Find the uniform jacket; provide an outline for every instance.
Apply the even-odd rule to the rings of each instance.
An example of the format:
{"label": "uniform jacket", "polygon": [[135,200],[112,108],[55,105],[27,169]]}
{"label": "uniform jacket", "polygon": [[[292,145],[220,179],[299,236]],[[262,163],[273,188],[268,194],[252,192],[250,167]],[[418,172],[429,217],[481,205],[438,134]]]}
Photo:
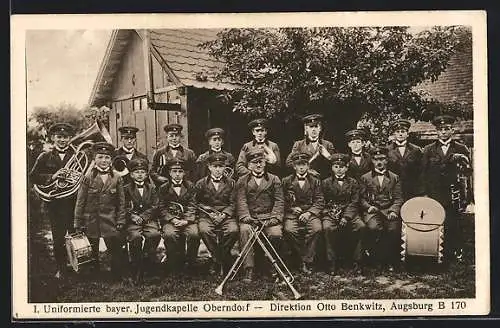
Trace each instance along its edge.
{"label": "uniform jacket", "polygon": [[175,158],[179,158],[184,160],[186,174],[185,178],[188,178],[194,174],[194,164],[196,160],[195,154],[192,150],[181,145],[174,158],[172,151],[171,153],[170,148],[168,145],[160,148],[154,153],[150,172],[150,176],[154,183],[159,187],[162,183],[158,180],[158,176],[169,177],[167,170],[166,165],[168,161]]}
{"label": "uniform jacket", "polygon": [[437,141],[427,145],[424,149],[422,158],[421,179],[423,183],[423,193],[436,200],[446,207],[451,204],[451,199],[450,188],[451,184],[456,183],[457,174],[456,165],[453,159],[453,154],[462,154],[466,156],[470,159],[470,155],[469,151],[465,145],[456,141],[451,141],[449,148],[445,156],[443,153],[439,141]]}
{"label": "uniform jacket", "polygon": [[[292,155],[297,152],[304,152],[312,156],[317,152],[317,149],[314,149],[311,143],[305,139],[295,141],[291,151],[286,160],[286,166],[293,169]],[[320,179],[326,178],[331,172],[331,164],[329,160],[325,158],[320,154],[311,163],[310,168],[316,171],[320,174]],[[319,143],[331,154],[335,154],[335,148],[331,142],[320,138]]]}
{"label": "uniform jacket", "polygon": [[351,156],[350,162],[348,164],[348,169],[347,174],[352,177],[359,181],[360,181],[361,176],[368,172],[372,169],[372,165],[371,156],[367,153],[363,151],[361,154],[361,160],[359,166],[355,159],[352,155],[352,153],[350,154]]}
{"label": "uniform jacket", "polygon": [[[253,149],[258,148],[262,149],[264,146],[257,144],[255,140],[245,143],[242,147],[237,160],[236,167],[236,173],[239,178],[246,174],[250,172],[247,167],[247,163],[246,154]],[[278,161],[274,164],[266,164],[268,172],[275,174],[279,174],[279,170],[281,169],[281,160],[280,151],[278,145],[270,140],[266,140],[265,142],[268,147],[273,151]]]}
{"label": "uniform jacket", "polygon": [[127,219],[128,223],[133,223],[130,219],[130,214],[133,213],[140,215],[145,221],[157,221],[158,217],[158,207],[159,201],[157,192],[155,187],[150,184],[144,183],[143,195],[141,196],[137,188],[136,184],[134,182],[127,184],[124,188],[127,213]]}
{"label": "uniform jacket", "polygon": [[366,211],[370,206],[374,206],[383,211],[384,214],[391,212],[394,212],[399,215],[401,207],[403,203],[400,178],[397,175],[387,169],[383,180],[382,187],[379,183],[378,178],[374,171],[371,171],[365,174],[361,178],[361,206]]}
{"label": "uniform jacket", "polygon": [[75,208],[75,228],[86,227],[86,234],[91,238],[106,237],[110,237],[118,235],[117,224],[126,224],[125,198],[123,182],[120,176],[111,172],[108,177],[105,183],[102,180],[95,167],[85,176],[80,186],[77,197]]}
{"label": "uniform jacket", "polygon": [[[124,159],[126,164],[131,160],[134,159],[140,158],[147,159],[147,156],[136,149],[134,151],[130,160],[127,157],[126,158],[127,153],[123,150],[123,147],[120,147],[115,150],[115,158],[119,156],[123,158]],[[122,176],[123,181],[125,185],[131,183],[133,183],[131,176],[130,178],[130,173],[127,174]]]}
{"label": "uniform jacket", "polygon": [[250,217],[255,219],[257,217],[261,215],[269,217],[273,217],[282,223],[284,212],[284,200],[281,180],[276,175],[269,173],[265,173],[261,184],[258,186],[255,182],[251,174],[247,174],[239,178],[235,186],[236,192],[236,206],[237,216],[239,220]]}
{"label": "uniform jacket", "polygon": [[292,213],[291,208],[294,207],[300,207],[303,212],[309,211],[314,217],[319,217],[324,208],[324,200],[321,188],[321,181],[317,178],[309,174],[308,173],[302,189],[300,186],[295,173],[284,178],[282,182],[285,201],[285,218],[298,218],[298,215]]}
{"label": "uniform jacket", "polygon": [[[233,217],[235,204],[234,197],[235,180],[222,177],[218,190],[214,187],[210,177],[206,176],[196,182],[195,186],[196,200],[197,204],[209,206],[219,211],[224,213],[229,217]],[[199,210],[197,213],[199,218],[211,219],[203,211]]]}
{"label": "uniform jacket", "polygon": [[325,202],[324,214],[328,215],[330,210],[336,206],[342,210],[341,218],[344,218],[349,221],[353,219],[359,215],[360,201],[360,186],[357,180],[351,177],[347,176],[344,179],[342,186],[340,185],[335,177],[330,176],[330,177],[322,181],[322,186]]}
{"label": "uniform jacket", "polygon": [[[181,186],[180,195],[177,194],[172,186],[172,183],[169,181],[160,186],[158,190],[159,197],[160,219],[162,223],[170,222],[173,218],[184,219],[193,224],[196,220],[195,214],[196,212],[194,205],[195,199],[195,189],[193,183],[184,179]],[[180,215],[171,209],[169,202],[176,202],[182,204],[184,211]]]}
{"label": "uniform jacket", "polygon": [[30,179],[32,183],[40,185],[45,185],[51,182],[52,175],[60,169],[63,168],[68,161],[74,154],[73,148],[69,147],[65,155],[62,160],[61,160],[57,151],[55,148],[50,151],[41,153],[36,160],[30,173]]}
{"label": "uniform jacket", "polygon": [[[199,155],[196,161],[196,176],[200,179],[207,176],[209,172],[206,161],[209,155],[215,152],[211,151],[213,150],[209,150]],[[225,165],[230,168],[234,170],[235,161],[234,156],[230,153],[226,151],[222,150],[221,149],[221,153],[225,155],[227,158]]]}
{"label": "uniform jacket", "polygon": [[396,174],[400,177],[403,195],[404,199],[406,200],[415,196],[419,191],[419,186],[420,182],[419,178],[421,174],[420,168],[422,157],[422,149],[414,144],[408,143],[406,144],[404,155],[402,156],[396,144],[393,142],[388,147],[388,169]]}

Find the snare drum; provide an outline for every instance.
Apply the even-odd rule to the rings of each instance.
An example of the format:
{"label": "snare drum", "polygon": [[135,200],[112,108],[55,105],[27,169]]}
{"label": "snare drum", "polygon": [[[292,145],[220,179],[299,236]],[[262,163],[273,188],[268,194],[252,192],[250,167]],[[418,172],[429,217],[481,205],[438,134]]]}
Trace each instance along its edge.
{"label": "snare drum", "polygon": [[79,266],[83,264],[88,263],[94,260],[92,253],[92,249],[89,241],[86,235],[79,233],[72,234],[66,234],[66,246],[68,258],[68,266],[71,266],[75,272],[79,272]]}

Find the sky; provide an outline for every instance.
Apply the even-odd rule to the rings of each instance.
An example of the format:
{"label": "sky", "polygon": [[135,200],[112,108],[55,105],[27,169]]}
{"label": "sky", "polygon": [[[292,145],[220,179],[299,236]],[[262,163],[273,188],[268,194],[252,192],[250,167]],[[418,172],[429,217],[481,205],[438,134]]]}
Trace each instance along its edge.
{"label": "sky", "polygon": [[[35,106],[56,106],[61,103],[68,103],[80,108],[87,104],[101,62],[112,30],[32,30],[27,32],[26,41],[26,47],[28,90],[27,110],[30,114]],[[415,33],[423,28],[412,28]]]}
{"label": "sky", "polygon": [[32,111],[34,107],[43,106],[56,106],[61,103],[69,103],[81,108],[87,104],[99,67],[104,55],[111,31],[106,30],[33,30],[27,32],[26,39],[27,83],[27,107],[28,113]]}

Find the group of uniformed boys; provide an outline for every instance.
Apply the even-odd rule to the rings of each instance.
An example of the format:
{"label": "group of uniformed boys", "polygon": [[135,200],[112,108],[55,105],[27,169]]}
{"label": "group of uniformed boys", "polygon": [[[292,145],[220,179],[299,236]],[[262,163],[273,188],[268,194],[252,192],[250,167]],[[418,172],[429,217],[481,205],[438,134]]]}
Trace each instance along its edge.
{"label": "group of uniformed boys", "polygon": [[[234,260],[230,251],[238,240],[240,249],[249,241],[257,226],[262,228],[272,245],[288,264],[298,259],[297,267],[304,275],[320,268],[334,274],[338,267],[338,259],[344,259],[357,272],[366,264],[382,265],[391,271],[398,267],[401,245],[400,237],[401,223],[400,210],[403,202],[418,195],[426,195],[439,201],[447,211],[445,239],[449,257],[461,259],[462,248],[457,213],[452,207],[449,189],[455,178],[454,154],[470,155],[467,147],[453,139],[453,116],[439,116],[433,122],[437,129],[438,139],[423,149],[407,141],[410,121],[397,119],[391,126],[394,138],[389,146],[367,146],[367,136],[363,130],[355,129],[346,133],[350,154],[338,153],[332,143],[322,138],[323,122],[321,114],[303,116],[304,138],[295,142],[285,162],[291,174],[284,177],[278,176],[283,170],[279,146],[267,138],[268,125],[266,119],[255,119],[248,124],[254,138],[243,145],[236,161],[230,153],[224,150],[224,129],[210,128],[206,133],[209,149],[197,158],[192,150],[182,145],[182,125],[170,124],[164,126],[166,145],[156,151],[150,166],[146,156],[135,148],[137,127],[120,127],[121,147],[117,149],[109,143],[98,142],[93,145],[94,167],[84,178],[77,195],[49,202],[46,207],[53,234],[55,257],[58,265],[57,278],[64,276],[67,265],[64,237],[67,231],[84,232],[91,243],[94,255],[98,260],[99,239],[103,239],[112,256],[111,271],[119,276],[123,271],[120,255],[125,239],[129,258],[129,273],[136,283],[140,281],[162,237],[167,249],[167,267],[173,272],[192,269],[197,259],[201,238],[214,259],[210,271],[227,273]],[[74,153],[68,142],[75,132],[68,123],[56,123],[48,131],[55,148],[40,155],[29,174],[34,184],[47,184],[64,176],[66,163]],[[254,280],[254,253],[252,249],[243,261],[243,280]],[[123,177],[112,168],[116,159],[122,159],[129,173]],[[99,263],[96,259],[93,267],[99,271]]]}

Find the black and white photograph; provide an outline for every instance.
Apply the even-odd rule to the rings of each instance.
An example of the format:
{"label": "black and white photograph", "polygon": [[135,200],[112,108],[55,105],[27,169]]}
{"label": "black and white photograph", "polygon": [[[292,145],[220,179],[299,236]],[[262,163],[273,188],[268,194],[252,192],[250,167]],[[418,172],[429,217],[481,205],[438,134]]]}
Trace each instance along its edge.
{"label": "black and white photograph", "polygon": [[437,11],[431,12],[220,14],[43,15],[12,16],[12,184],[13,318],[18,319],[128,319],[478,315],[490,312],[489,231],[486,14],[480,11]]}

